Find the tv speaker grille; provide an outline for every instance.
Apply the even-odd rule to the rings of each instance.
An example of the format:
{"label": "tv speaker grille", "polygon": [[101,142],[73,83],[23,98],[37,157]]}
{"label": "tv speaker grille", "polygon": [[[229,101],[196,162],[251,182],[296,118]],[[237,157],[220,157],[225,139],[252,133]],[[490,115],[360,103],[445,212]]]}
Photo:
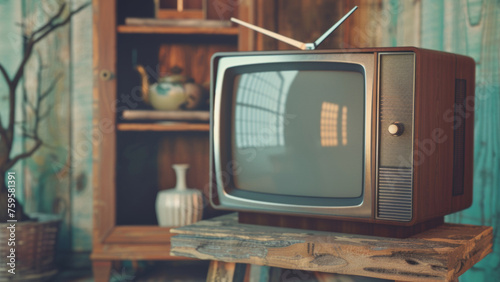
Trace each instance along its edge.
{"label": "tv speaker grille", "polygon": [[378,188],[377,202],[378,204],[377,217],[381,219],[403,221],[410,221],[412,217],[412,169],[401,167],[397,168],[385,167],[379,167]]}

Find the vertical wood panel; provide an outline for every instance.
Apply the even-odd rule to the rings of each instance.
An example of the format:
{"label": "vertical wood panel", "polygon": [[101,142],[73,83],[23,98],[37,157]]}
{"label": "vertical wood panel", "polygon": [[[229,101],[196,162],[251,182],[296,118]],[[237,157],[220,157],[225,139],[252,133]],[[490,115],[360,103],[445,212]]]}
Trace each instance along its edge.
{"label": "vertical wood panel", "polygon": [[[115,128],[116,120],[114,105],[117,100],[116,85],[116,79],[104,80],[99,78],[100,71],[109,71],[116,75],[116,32],[116,0],[93,0],[93,103],[95,107],[93,113],[93,121],[94,133],[98,134],[100,138],[93,140],[93,146],[92,157],[94,162],[92,175],[93,199],[93,210],[93,251],[99,251],[102,243],[108,232],[114,227],[116,218],[116,148],[116,132]],[[100,13],[108,15],[103,17]]]}
{"label": "vertical wood panel", "polygon": [[[500,254],[500,238],[498,230],[500,226],[500,109],[500,66],[499,62],[500,38],[499,28],[500,24],[500,2],[492,0],[484,0],[482,6],[480,20],[477,20],[478,9],[469,9],[470,5],[460,5],[460,13],[466,21],[466,30],[458,31],[462,36],[458,38],[454,38],[451,50],[457,49],[457,51],[464,50],[479,58],[476,69],[476,100],[475,133],[474,188],[473,204],[471,208],[456,215],[450,216],[450,221],[464,223],[489,225],[494,227],[494,252],[470,271],[465,274],[464,281],[474,281],[485,280],[496,281],[500,280],[499,266]],[[470,4],[477,1],[461,1],[460,4]],[[477,44],[476,36],[480,37],[481,44]],[[470,37],[472,42],[467,42]]]}
{"label": "vertical wood panel", "polygon": [[[312,0],[279,0],[277,5],[278,13],[277,31],[278,33],[292,38],[302,42],[313,42],[318,38],[343,16],[342,1]],[[320,45],[319,49],[332,49],[341,47],[341,43],[343,39],[343,30],[340,28],[333,33]],[[296,50],[297,48],[282,42],[278,42],[278,50]],[[257,15],[260,17],[264,15]]]}
{"label": "vertical wood panel", "polygon": [[[69,26],[66,25],[55,30],[38,44],[25,70],[25,84],[28,95],[34,100],[38,86],[43,92],[56,80],[54,89],[42,105],[42,113],[52,108],[46,118],[41,121],[39,133],[44,145],[30,158],[26,162],[25,177],[29,178],[25,187],[32,192],[27,198],[31,203],[29,211],[60,214],[63,218],[58,242],[60,249],[66,251],[70,249],[70,208],[71,204],[69,191],[70,157],[70,94],[70,83],[69,68],[70,60],[69,37]],[[45,2],[31,1],[25,1],[25,22],[29,28],[37,28],[44,24],[53,15],[57,12],[58,6],[56,2],[49,1]],[[27,111],[27,120],[33,120],[33,114]],[[31,140],[27,140],[27,147],[31,146]]]}
{"label": "vertical wood panel", "polygon": [[[71,239],[73,251],[91,251],[92,213],[90,207],[92,202],[92,188],[91,184],[92,168],[92,140],[98,137],[93,135],[92,122],[92,9],[88,7],[73,17],[70,24],[71,34],[71,95],[72,99],[71,104],[72,117],[71,132],[71,176],[70,180],[71,204]],[[71,9],[73,10],[88,2],[87,0],[71,0]]]}
{"label": "vertical wood panel", "polygon": [[422,0],[421,30],[421,46],[425,48],[437,50],[443,50],[444,23],[444,3],[442,0],[438,1],[432,0]]}
{"label": "vertical wood panel", "polygon": [[[20,28],[15,24],[22,21],[22,6],[20,1],[0,1],[0,19],[2,19],[0,23],[0,38],[4,39],[0,41],[0,62],[6,69],[10,77],[13,77],[21,59],[22,53],[22,38],[20,32]],[[3,77],[0,77],[0,114],[4,128],[7,126],[9,117],[8,112],[9,107],[8,94],[8,87]],[[25,197],[23,172],[24,168],[24,161],[19,161],[10,171],[15,171],[18,176],[16,180],[16,185],[18,188],[16,192],[16,197],[19,202],[24,203]],[[17,154],[23,151],[24,140],[19,132],[15,132],[14,145],[13,144],[12,154]],[[21,121],[23,117],[23,109],[21,100],[17,98],[16,105],[16,121]],[[19,87],[16,94],[19,98],[22,92],[22,87]]]}
{"label": "vertical wood panel", "polygon": [[[38,85],[39,63],[40,57],[43,65],[41,85],[42,90],[47,89],[54,78],[60,76],[55,88],[43,110],[49,105],[54,105],[51,114],[40,126],[41,135],[46,145],[31,158],[13,168],[20,176],[17,180],[18,191],[17,197],[20,202],[25,204],[27,212],[61,213],[65,219],[60,236],[61,247],[65,251],[72,249],[90,251],[91,218],[89,206],[91,202],[90,194],[91,154],[90,155],[92,126],[91,121],[91,89],[92,85],[91,70],[91,9],[89,8],[75,17],[70,24],[57,30],[54,34],[43,40],[34,53],[26,70],[24,85],[19,87],[17,95],[21,98],[23,87],[32,98]],[[37,2],[33,1],[1,1],[0,6],[0,37],[7,39],[0,42],[0,61],[12,76],[19,63],[23,49],[21,22],[32,28],[42,24],[57,11],[58,6],[56,1]],[[5,93],[3,80],[0,80],[0,113],[5,124],[7,116],[7,97],[1,94]],[[21,121],[25,118],[32,120],[33,114],[27,110],[26,105],[22,105],[22,100],[17,98],[18,109],[16,121]],[[30,146],[30,141],[22,139],[18,130],[13,153],[17,153]],[[75,0],[70,7],[74,9],[87,1]],[[70,198],[72,187],[75,192]],[[79,172],[88,174],[85,178]],[[70,33],[74,40],[70,42]],[[80,140],[87,140],[84,145]],[[81,151],[73,151],[73,147]]]}
{"label": "vertical wood panel", "polygon": [[344,2],[343,13],[344,15],[355,6],[359,7],[342,25],[342,28],[344,36],[343,48],[357,48],[382,46],[378,42],[382,33],[388,27],[387,17],[381,17],[382,11],[382,4],[381,0],[350,0]]}
{"label": "vertical wood panel", "polygon": [[[252,30],[242,26],[239,26],[238,47],[239,51],[250,51],[255,50],[255,32]],[[242,0],[239,5],[238,9],[238,13],[239,19],[249,23],[256,24],[255,19],[255,5],[253,0]]]}
{"label": "vertical wood panel", "polygon": [[[389,31],[396,31],[396,35],[391,33],[388,40],[383,41],[387,44],[401,45],[410,34],[418,32],[420,37],[420,43],[422,47],[468,55],[474,58],[476,62],[476,83],[474,173],[474,186],[473,205],[467,210],[448,216],[446,221],[461,223],[487,225],[493,226],[496,231],[500,226],[500,143],[500,53],[500,34],[497,30],[500,26],[500,2],[493,0],[467,0],[463,1],[443,0],[438,1],[421,0],[420,15],[414,11],[414,7],[406,1],[400,10],[396,10],[392,0],[385,0],[383,10],[389,9],[390,13],[399,15],[398,21],[391,21]],[[495,231],[493,252],[461,277],[461,281],[500,281],[500,275],[498,261],[500,261],[500,242],[499,233]],[[404,24],[414,21],[418,24]],[[411,1],[415,3],[420,1]]]}

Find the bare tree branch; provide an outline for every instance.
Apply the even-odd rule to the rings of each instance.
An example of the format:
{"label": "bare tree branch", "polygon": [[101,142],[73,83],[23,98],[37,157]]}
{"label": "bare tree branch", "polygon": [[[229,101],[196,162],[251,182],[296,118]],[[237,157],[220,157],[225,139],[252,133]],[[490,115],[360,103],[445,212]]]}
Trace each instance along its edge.
{"label": "bare tree branch", "polygon": [[[53,31],[54,30],[60,27],[65,25],[71,20],[72,16],[78,13],[85,8],[90,5],[90,2],[80,6],[80,7],[69,13],[69,15],[62,21],[56,24],[53,23],[55,19],[59,18],[59,15],[57,14],[49,20],[49,26],[40,36],[36,38],[32,35],[33,40],[34,44],[38,42]],[[36,32],[40,32],[42,31],[38,31]]]}
{"label": "bare tree branch", "polygon": [[51,83],[47,89],[38,96],[38,98],[40,101],[40,102],[42,101],[52,92],[59,81],[63,76],[62,73],[60,73],[55,77],[57,78],[53,79]]}
{"label": "bare tree branch", "polygon": [[25,135],[29,135],[27,134],[32,135],[29,133],[30,131],[28,128],[27,124],[24,122],[20,125],[22,132],[23,137]]}
{"label": "bare tree branch", "polygon": [[26,132],[24,132],[20,135],[23,137],[30,138],[36,140],[36,137],[33,135]]}
{"label": "bare tree branch", "polygon": [[6,129],[3,126],[3,124],[0,116],[0,135],[2,138],[3,141],[4,139],[7,145],[8,143],[8,137]]}
{"label": "bare tree branch", "polygon": [[[44,119],[49,115],[51,111],[54,107],[54,105],[50,105],[44,113],[38,116],[38,122],[39,122]],[[33,129],[37,131],[38,131],[38,128]]]}
{"label": "bare tree branch", "polygon": [[4,78],[8,85],[10,83],[10,79],[6,70],[3,66],[4,65],[0,64],[0,71],[4,77]]}
{"label": "bare tree branch", "polygon": [[27,91],[25,83],[23,84],[22,85],[22,90],[23,104],[27,104],[32,112],[33,113],[37,112],[35,107],[31,101],[28,97],[28,91]]}
{"label": "bare tree branch", "polygon": [[[24,73],[24,69],[34,49],[35,44],[39,42],[53,31],[58,28],[65,25],[70,21],[73,16],[91,4],[90,2],[82,5],[78,8],[68,14],[68,15],[65,19],[58,23],[54,24],[55,20],[59,18],[64,10],[65,4],[62,4],[58,12],[53,16],[49,19],[48,23],[43,26],[32,33],[28,38],[26,48],[23,59],[20,65],[13,78],[9,84],[10,89],[9,94],[11,107],[9,125],[7,129],[7,136],[13,136],[13,132],[14,126],[13,118],[15,115],[15,90],[20,80]],[[37,37],[35,36],[40,33],[42,34]]]}
{"label": "bare tree branch", "polygon": [[[38,127],[40,120],[46,117],[51,110],[51,107],[47,107],[47,111],[40,115],[40,104],[54,89],[59,78],[55,79],[49,87],[42,92],[42,87],[38,88],[36,100],[37,106],[33,105],[27,95],[25,90],[22,97],[23,102],[27,103],[33,111],[35,116],[34,127],[28,128],[31,123],[22,123],[23,136],[34,141],[30,149],[11,158],[14,135],[14,130],[17,130],[17,124],[14,119],[16,115],[16,91],[22,78],[25,73],[25,68],[32,54],[35,49],[35,45],[52,32],[58,28],[70,22],[72,16],[89,6],[90,1],[71,12],[66,16],[62,16],[66,8],[66,4],[61,4],[56,14],[49,19],[47,23],[31,32],[28,31],[24,22],[21,26],[24,43],[24,53],[21,62],[18,66],[11,79],[4,67],[0,63],[0,71],[8,86],[9,110],[9,119],[8,124],[4,126],[0,119],[0,150],[3,152],[0,155],[0,192],[2,197],[6,193],[6,189],[4,178],[2,174],[15,165],[20,160],[32,156],[42,145],[46,146],[38,136]],[[30,219],[23,211],[22,205],[16,205],[18,219]],[[7,218],[6,214],[0,212],[0,218]],[[30,128],[32,132],[27,132]]]}
{"label": "bare tree branch", "polygon": [[35,144],[27,151],[18,155],[11,159],[7,162],[6,167],[7,171],[9,169],[16,163],[20,160],[31,156],[43,143],[40,139],[36,139],[35,137]]}
{"label": "bare tree branch", "polygon": [[[7,143],[8,145],[8,136],[6,128],[3,127],[3,123],[0,115],[0,135]],[[3,66],[4,65],[0,64],[0,71],[2,74],[7,84],[10,84],[10,79],[6,70]]]}
{"label": "bare tree branch", "polygon": [[66,3],[63,3],[59,8],[58,12],[50,18],[48,22],[36,30],[31,33],[30,37],[34,38],[37,34],[50,27],[53,26],[54,21],[59,18],[62,14],[66,6]]}

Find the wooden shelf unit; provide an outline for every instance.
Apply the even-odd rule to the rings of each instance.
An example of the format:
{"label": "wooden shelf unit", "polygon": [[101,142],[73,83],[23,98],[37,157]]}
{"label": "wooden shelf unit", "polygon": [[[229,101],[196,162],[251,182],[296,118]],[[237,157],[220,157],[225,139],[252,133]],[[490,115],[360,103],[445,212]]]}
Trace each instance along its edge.
{"label": "wooden shelf unit", "polygon": [[[187,173],[187,183],[189,187],[200,189],[207,197],[209,178],[209,123],[154,123],[123,122],[121,115],[122,110],[142,110],[151,108],[129,95],[140,88],[140,78],[134,69],[138,63],[158,74],[150,73],[150,83],[154,83],[157,77],[166,74],[175,66],[180,66],[185,74],[201,84],[210,81],[210,57],[214,52],[244,50],[240,46],[245,43],[237,27],[174,27],[168,26],[124,25],[127,17],[143,18],[154,17],[154,10],[148,12],[148,1],[93,0],[94,59],[94,105],[93,122],[102,138],[93,144],[93,248],[91,256],[95,281],[109,281],[113,261],[130,260],[192,260],[188,258],[170,256],[170,228],[158,227],[154,210],[156,193],[160,190],[174,187],[176,180],[171,165],[177,163],[187,163],[191,166]],[[234,9],[224,15],[224,21],[240,12],[239,18],[247,19],[252,10],[234,6],[233,0],[216,0],[233,4]],[[205,217],[212,217],[218,213],[207,207],[204,211]],[[214,11],[209,11],[207,18],[213,20],[220,19]]]}

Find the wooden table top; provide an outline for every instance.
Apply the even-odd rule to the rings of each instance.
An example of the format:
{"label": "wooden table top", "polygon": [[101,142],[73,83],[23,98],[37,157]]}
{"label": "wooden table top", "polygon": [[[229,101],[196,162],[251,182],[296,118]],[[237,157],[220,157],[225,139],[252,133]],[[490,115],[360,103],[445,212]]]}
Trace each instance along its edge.
{"label": "wooden table top", "polygon": [[493,227],[452,224],[446,224],[406,239],[399,239],[294,229],[243,224],[237,223],[237,213],[198,222],[199,223],[170,230],[175,236],[171,240],[171,255],[182,256],[201,259],[271,266],[283,268],[364,276],[407,281],[418,280],[454,280],[492,251]]}

